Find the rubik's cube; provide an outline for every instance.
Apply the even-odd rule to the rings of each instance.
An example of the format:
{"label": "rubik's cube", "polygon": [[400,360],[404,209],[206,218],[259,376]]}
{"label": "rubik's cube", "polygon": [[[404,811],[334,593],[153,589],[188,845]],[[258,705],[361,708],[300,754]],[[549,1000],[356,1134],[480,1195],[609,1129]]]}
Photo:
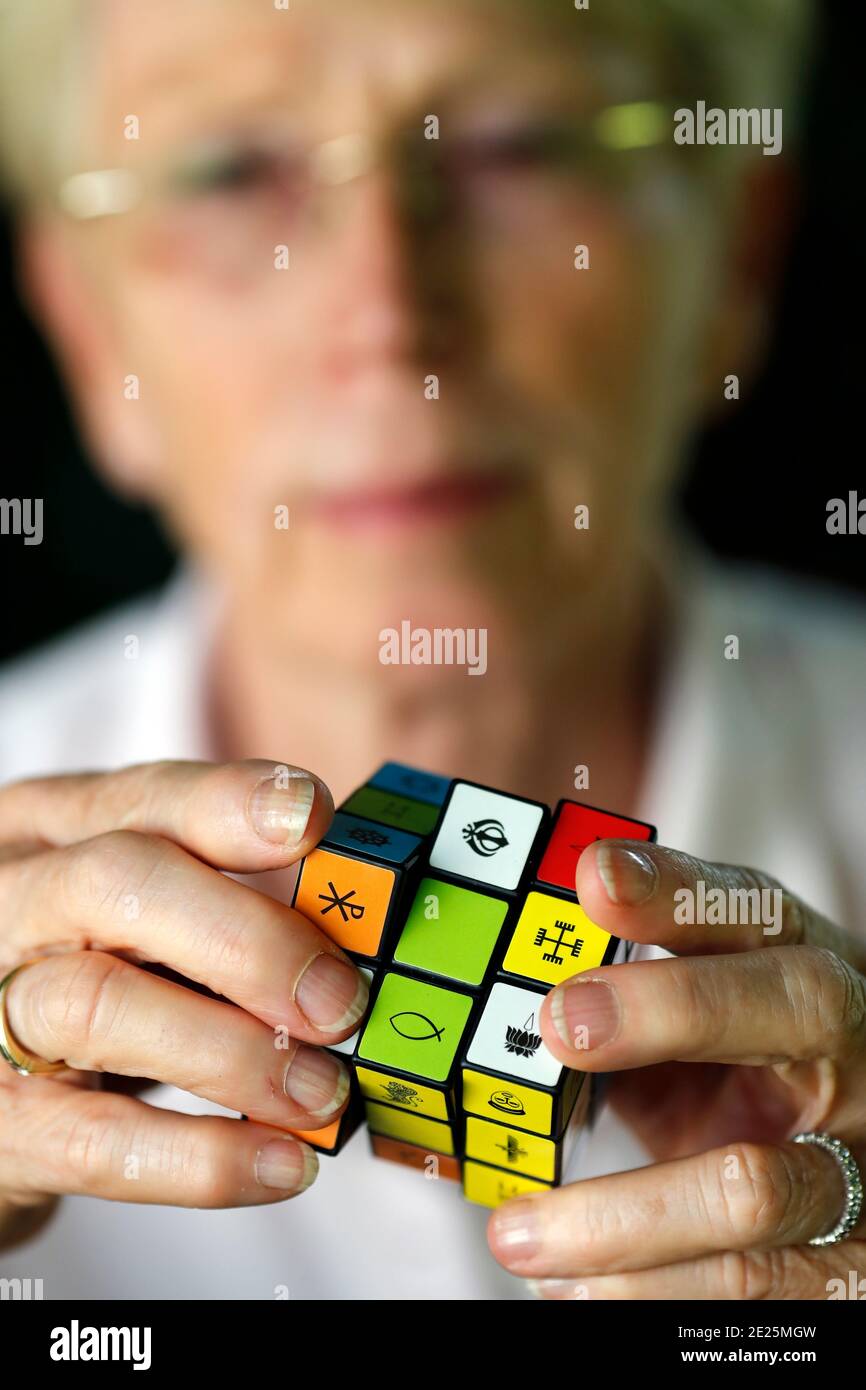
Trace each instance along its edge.
{"label": "rubik's cube", "polygon": [[367,973],[371,986],[370,1010],[355,1036],[332,1048],[352,1065],[353,1100],[339,1123],[302,1136],[321,1152],[336,1153],[365,1118],[376,1155],[462,1182],[467,1199],[491,1207],[518,1194],[558,1185],[591,1109],[591,1076],[562,1067],[542,1042],[537,1020],[547,990],[577,973],[625,959],[625,945],[589,920],[574,893],[577,858],[591,842],[608,836],[655,841],[655,827],[573,801],[561,800],[552,816],[545,805],[489,788],[388,762],[340,807],[323,842],[301,862],[292,904],[318,925]]}

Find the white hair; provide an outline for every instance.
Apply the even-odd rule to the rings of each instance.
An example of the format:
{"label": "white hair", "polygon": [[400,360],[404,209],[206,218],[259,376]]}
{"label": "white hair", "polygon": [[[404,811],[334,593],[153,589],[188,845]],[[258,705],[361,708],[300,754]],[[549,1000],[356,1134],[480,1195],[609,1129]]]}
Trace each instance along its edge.
{"label": "white hair", "polygon": [[14,199],[26,200],[52,189],[74,165],[80,137],[79,122],[86,42],[98,0],[0,0],[0,182]]}

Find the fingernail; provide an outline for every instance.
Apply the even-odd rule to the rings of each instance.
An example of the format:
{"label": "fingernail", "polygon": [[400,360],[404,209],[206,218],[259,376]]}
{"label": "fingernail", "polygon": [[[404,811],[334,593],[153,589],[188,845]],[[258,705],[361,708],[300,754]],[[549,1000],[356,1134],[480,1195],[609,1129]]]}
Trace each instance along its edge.
{"label": "fingernail", "polygon": [[353,966],[327,954],[320,954],[307,966],[298,983],[295,996],[296,1001],[309,1022],[318,1029],[329,1032],[340,1032],[360,1020],[366,1010],[369,993],[367,981]]}
{"label": "fingernail", "polygon": [[273,776],[260,781],[250,796],[249,811],[250,819],[258,835],[270,843],[289,848],[296,847],[302,840],[307,828],[315,797],[315,784],[307,777],[281,777]]}
{"label": "fingernail", "polygon": [[645,902],[655,893],[659,879],[657,867],[653,859],[639,851],[611,845],[602,841],[596,852],[596,865],[610,901],[616,905],[635,906]]}
{"label": "fingernail", "polygon": [[265,1187],[287,1191],[304,1192],[314,1181],[318,1172],[318,1161],[315,1152],[302,1143],[273,1139],[258,1152],[255,1168],[256,1178],[259,1184]]}
{"label": "fingernail", "polygon": [[569,1301],[588,1300],[589,1292],[586,1284],[578,1284],[573,1281],[548,1279],[550,1280],[528,1280],[528,1286],[531,1292],[536,1298],[549,1301]]}
{"label": "fingernail", "polygon": [[541,1235],[535,1200],[519,1198],[510,1201],[494,1214],[491,1232],[491,1239],[496,1248],[497,1255],[507,1264],[514,1262],[522,1263],[530,1260],[541,1250]]}
{"label": "fingernail", "polygon": [[349,1078],[345,1067],[332,1055],[318,1049],[301,1045],[297,1050],[286,1072],[284,1079],[284,1089],[287,1096],[297,1104],[304,1113],[314,1118],[325,1118],[333,1114],[342,1104],[349,1090]]}
{"label": "fingernail", "polygon": [[595,979],[582,979],[578,977],[554,990],[551,997],[551,1018],[561,1039],[569,1048],[579,1051],[588,1051],[602,1046],[612,1041],[618,1033],[621,1025],[621,1009],[617,991],[606,981]]}

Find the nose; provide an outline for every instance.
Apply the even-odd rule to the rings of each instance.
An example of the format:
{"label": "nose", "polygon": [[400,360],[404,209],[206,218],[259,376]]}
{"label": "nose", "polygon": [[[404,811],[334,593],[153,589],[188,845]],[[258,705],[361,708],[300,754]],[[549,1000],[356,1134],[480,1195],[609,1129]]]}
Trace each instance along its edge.
{"label": "nose", "polygon": [[430,244],[424,232],[412,226],[402,208],[395,177],[387,171],[378,169],[362,176],[333,193],[320,248],[322,277],[319,282],[317,339],[322,345],[329,376],[346,380],[391,368],[417,367],[429,362],[432,350],[441,338],[430,303]]}

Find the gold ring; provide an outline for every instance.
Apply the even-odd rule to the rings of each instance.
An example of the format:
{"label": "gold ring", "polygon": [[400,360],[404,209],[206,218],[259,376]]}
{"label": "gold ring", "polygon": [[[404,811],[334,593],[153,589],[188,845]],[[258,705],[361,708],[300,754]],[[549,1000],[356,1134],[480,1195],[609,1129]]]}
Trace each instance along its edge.
{"label": "gold ring", "polygon": [[54,1062],[48,1061],[22,1048],[12,1035],[6,1012],[6,995],[9,984],[20,971],[38,963],[38,959],[26,962],[10,971],[0,982],[0,1056],[20,1075],[53,1073],[67,1068],[65,1062]]}

